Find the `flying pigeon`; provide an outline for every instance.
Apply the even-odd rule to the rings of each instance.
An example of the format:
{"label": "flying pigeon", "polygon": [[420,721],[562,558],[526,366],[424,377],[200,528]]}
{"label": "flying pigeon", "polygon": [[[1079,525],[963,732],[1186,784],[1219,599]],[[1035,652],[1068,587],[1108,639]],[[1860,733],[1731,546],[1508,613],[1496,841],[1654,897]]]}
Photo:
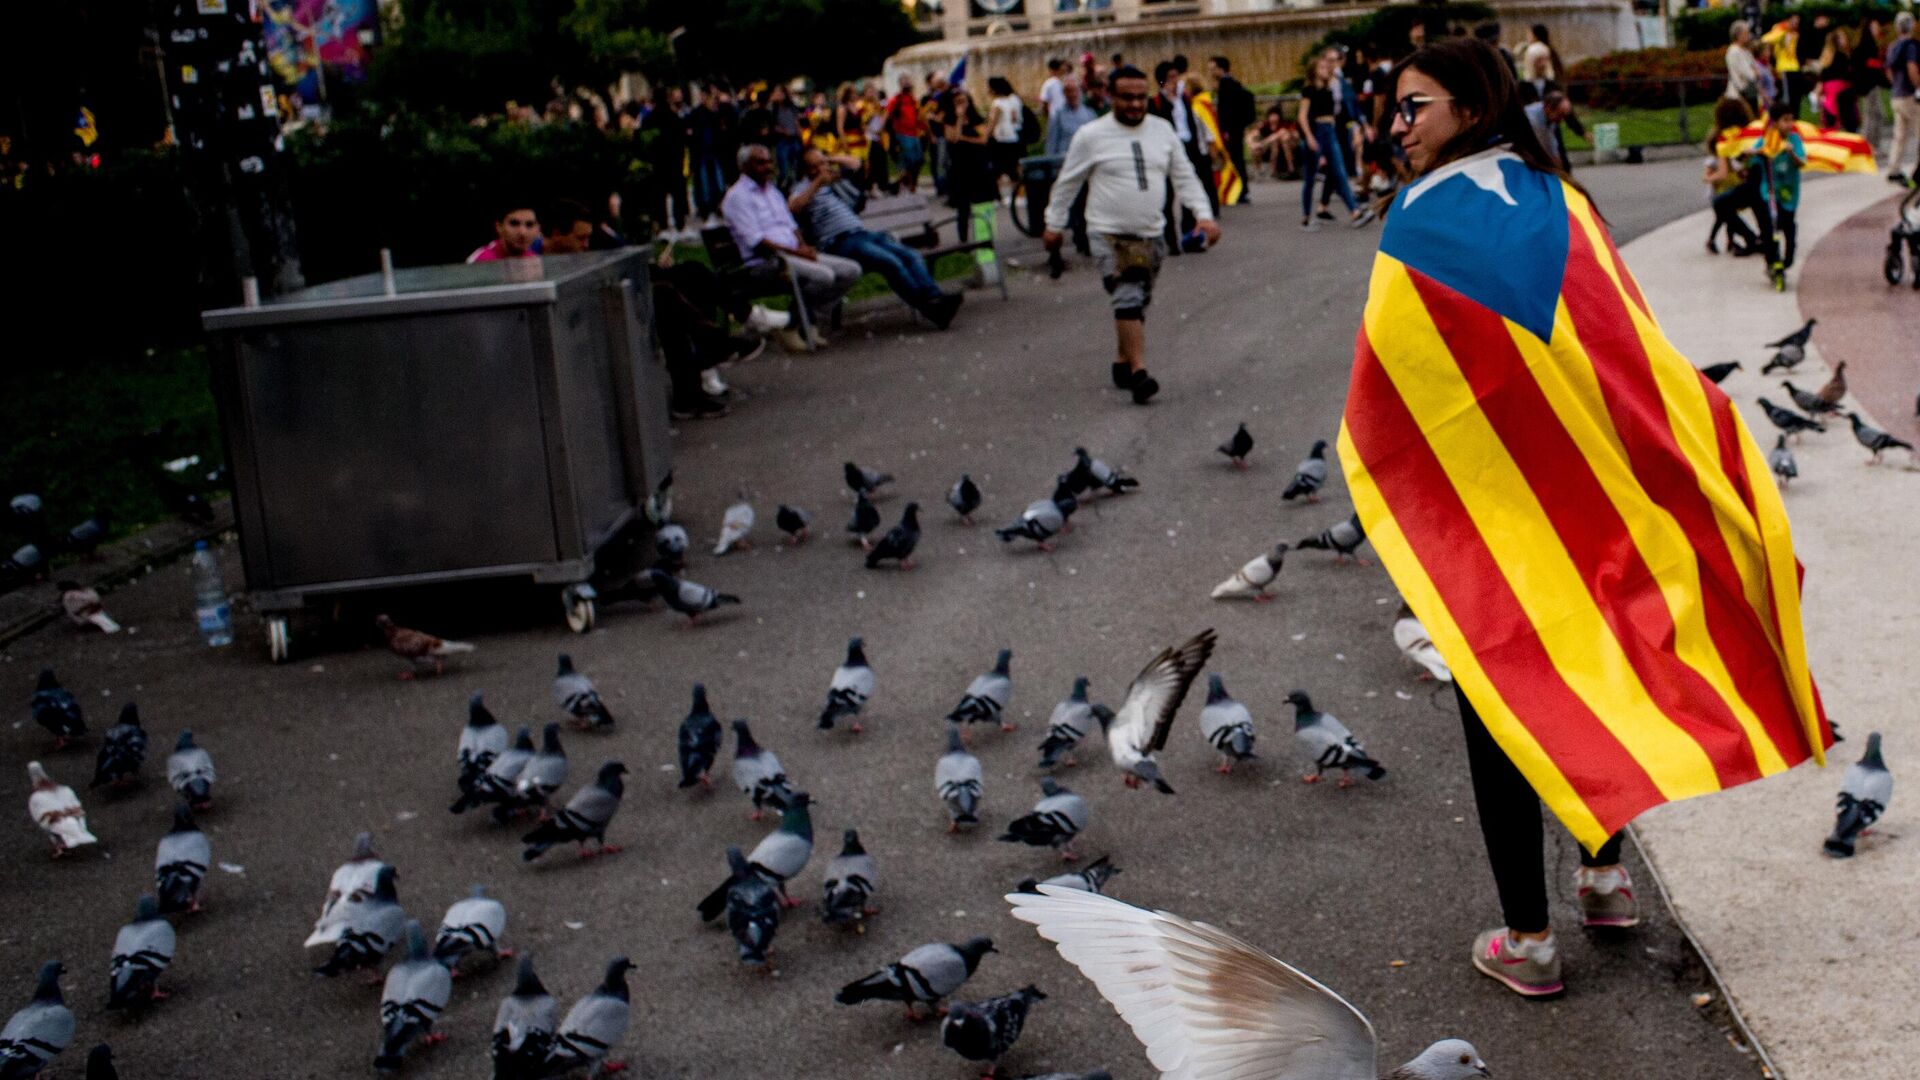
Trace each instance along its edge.
{"label": "flying pigeon", "polygon": [[689,627],[697,622],[699,615],[729,604],[737,605],[743,602],[738,596],[720,592],[683,578],[676,578],[657,568],[650,568],[647,573],[652,584],[669,607],[687,616]]}
{"label": "flying pigeon", "polygon": [[871,549],[870,535],[881,523],[880,515],[865,493],[857,493],[854,508],[846,530],[866,551]]}
{"label": "flying pigeon", "polygon": [[812,515],[806,510],[781,504],[777,507],[775,525],[787,538],[787,543],[797,547],[807,539],[809,526]]}
{"label": "flying pigeon", "polygon": [[1104,705],[1090,703],[1087,698],[1088,678],[1078,676],[1068,698],[1056,704],[1048,722],[1048,736],[1039,747],[1042,755],[1039,765],[1041,769],[1051,769],[1062,763],[1071,766],[1076,764],[1072,753],[1097,721],[1104,734],[1114,718],[1114,713]]}
{"label": "flying pigeon", "polygon": [[1067,474],[1066,484],[1075,496],[1098,488],[1103,489],[1110,495],[1120,495],[1140,485],[1138,480],[1125,474],[1104,461],[1093,457],[1082,446],[1074,449],[1075,463]]}
{"label": "flying pigeon", "polygon": [[1084,799],[1060,785],[1049,776],[1041,779],[1042,796],[1029,814],[1013,820],[998,840],[1039,847],[1048,846],[1060,849],[1063,861],[1075,861],[1080,857],[1072,849],[1072,841],[1087,826],[1089,811]]}
{"label": "flying pigeon", "polygon": [[1827,402],[1816,393],[1811,393],[1796,386],[1789,381],[1782,381],[1782,389],[1786,390],[1793,402],[1810,416],[1817,416],[1823,413],[1830,413],[1838,411],[1836,405]]}
{"label": "flying pigeon", "polygon": [[27,1005],[14,1012],[0,1032],[0,1078],[27,1080],[38,1076],[72,1041],[76,1020],[65,1002],[58,983],[65,967],[56,960],[41,966],[34,995]]}
{"label": "flying pigeon", "polygon": [[1102,856],[1080,869],[1065,873],[1040,881],[1033,878],[1026,878],[1016,886],[1016,891],[1024,893],[1038,893],[1040,884],[1095,893],[1103,893],[1105,884],[1114,876],[1122,872],[1120,868],[1112,866],[1107,856]]}
{"label": "flying pigeon", "polygon": [[121,625],[105,612],[99,593],[94,589],[70,580],[61,580],[54,586],[60,594],[61,605],[70,623],[77,627],[94,626],[109,635],[121,631]]}
{"label": "flying pigeon", "polygon": [[505,825],[513,814],[526,811],[545,810],[551,797],[565,784],[570,772],[569,761],[560,740],[558,723],[548,723],[543,730],[541,748],[529,759],[514,781],[511,793],[496,803],[492,816],[497,824]]}
{"label": "flying pigeon", "polygon": [[1769,454],[1769,462],[1771,470],[1779,479],[1783,487],[1789,485],[1792,479],[1798,476],[1797,460],[1786,444],[1787,436],[1783,434],[1778,436],[1775,448]]}
{"label": "flying pigeon", "polygon": [[1031,503],[1013,523],[995,530],[996,535],[1004,543],[1010,543],[1015,537],[1024,537],[1034,541],[1042,552],[1052,552],[1051,538],[1060,533],[1070,530],[1069,517],[1077,508],[1077,500],[1063,485],[1053,496]]}
{"label": "flying pigeon", "polygon": [[[801,904],[787,895],[786,882],[798,874],[810,860],[813,846],[813,833],[809,807],[811,798],[804,791],[794,794],[783,814],[780,825],[760,842],[745,859],[749,870],[770,882],[777,890],[781,907],[797,907]],[[710,922],[720,917],[726,906],[727,891],[735,880],[730,871],[730,877],[699,902],[697,909],[703,921]]]}
{"label": "flying pigeon", "polygon": [[1824,424],[1787,409],[1776,406],[1763,397],[1756,399],[1770,421],[1785,434],[1797,436],[1808,429],[1823,433],[1827,430]]}
{"label": "flying pigeon", "polygon": [[738,719],[731,723],[736,737],[736,753],[732,768],[732,777],[743,793],[750,797],[754,806],[748,819],[758,821],[767,805],[784,812],[795,794],[777,756],[755,742],[746,720]]}
{"label": "flying pigeon", "polygon": [[566,805],[521,838],[528,845],[522,854],[523,861],[531,862],[556,845],[567,842],[578,843],[581,857],[618,853],[622,847],[605,843],[606,829],[620,805],[625,786],[620,778],[628,769],[619,761],[606,761],[600,768],[596,779],[575,792]]}
{"label": "flying pigeon", "polygon": [[856,830],[848,829],[844,832],[842,850],[828,863],[823,876],[822,918],[828,924],[860,923],[863,927],[865,919],[880,912],[874,901],[879,881],[876,862],[863,846]]}
{"label": "flying pigeon", "polygon": [[425,1047],[445,1041],[447,1034],[433,1032],[434,1023],[451,998],[452,984],[449,969],[429,954],[423,929],[417,921],[409,920],[404,925],[407,954],[389,970],[385,979],[380,1008],[382,1035],[380,1050],[373,1063],[376,1070],[384,1073],[399,1070],[404,1052],[416,1039]]}
{"label": "flying pigeon", "polygon": [[486,803],[493,803],[496,807],[496,820],[502,823],[514,808],[518,780],[536,753],[529,728],[521,727],[513,744],[493,761],[478,777],[470,790],[466,791],[449,808],[451,812],[457,814]]}
{"label": "flying pigeon", "polygon": [[[1136,1033],[1154,1067],[1166,1076],[1333,1077],[1361,1079],[1377,1076],[1377,1036],[1364,1016],[1322,984],[1225,931],[1163,911],[1150,912],[1104,896],[1043,885],[1040,895],[1008,894],[1014,917],[1031,924],[1086,976]],[[1387,1075],[1387,1080],[1474,1080],[1491,1076],[1477,1051],[1465,1041],[1450,1039],[1436,1043]]]}
{"label": "flying pigeon", "polygon": [[850,730],[856,733],[864,731],[857,718],[874,691],[876,683],[875,676],[864,652],[863,637],[854,637],[849,641],[845,659],[833,675],[825,705],[818,721],[818,727],[823,730],[832,729],[839,718],[848,718]]}
{"label": "flying pigeon", "polygon": [[1722,383],[1733,371],[1742,369],[1741,363],[1737,361],[1712,364],[1698,369],[1700,373],[1715,384]]}
{"label": "flying pigeon", "polygon": [[29,799],[29,815],[47,834],[53,846],[53,858],[59,858],[73,848],[97,843],[97,839],[87,828],[84,808],[71,788],[52,780],[38,761],[28,763],[28,772],[32,788]]}
{"label": "flying pigeon", "polygon": [[98,753],[95,773],[89,787],[94,788],[110,785],[118,787],[131,784],[147,757],[149,737],[141,725],[137,705],[129,700],[122,707],[117,723],[106,730]]}
{"label": "flying pigeon", "polygon": [[374,893],[380,871],[389,867],[373,852],[371,833],[361,831],[355,838],[353,853],[332,875],[321,913],[310,936],[303,944],[308,948],[337,943],[345,924],[349,904],[363,902]]}
{"label": "flying pigeon", "polygon": [[483,695],[476,691],[469,699],[468,719],[461,732],[457,750],[456,761],[459,769],[458,786],[463,793],[471,792],[479,779],[499,756],[508,749],[509,738],[505,728],[499,725],[484,703]]}
{"label": "flying pigeon", "polygon": [[752,870],[738,846],[729,846],[726,853],[731,875],[725,888],[724,910],[729,931],[736,942],[741,964],[767,971],[773,940],[780,921],[782,905],[778,892],[769,881]]}
{"label": "flying pigeon", "polygon": [[559,1019],[557,1002],[545,989],[534,970],[531,957],[522,957],[519,962],[514,990],[501,1003],[496,1013],[491,1043],[491,1053],[496,1080],[521,1080],[539,1075],[552,1045]]}
{"label": "flying pigeon", "polygon": [[736,547],[751,547],[748,537],[755,522],[755,514],[743,488],[737,501],[728,507],[724,514],[721,530],[712,553],[716,556],[723,556]]}
{"label": "flying pigeon", "polygon": [[894,478],[891,474],[861,467],[851,461],[844,462],[843,474],[846,486],[853,494],[870,496],[874,494],[880,486],[892,482]]}
{"label": "flying pigeon", "polygon": [[604,731],[613,727],[615,719],[605,705],[592,680],[576,670],[570,655],[563,653],[558,655],[558,668],[552,684],[552,696],[556,706],[569,715],[572,725],[583,731]]}
{"label": "flying pigeon", "polygon": [[1272,598],[1266,588],[1276,579],[1290,545],[1281,542],[1270,551],[1253,558],[1229,578],[1214,587],[1210,596],[1216,600],[1239,599],[1252,599],[1258,602],[1269,602]]}
{"label": "flying pigeon", "polygon": [[176,804],[172,828],[158,842],[154,864],[155,880],[160,912],[166,913],[197,913],[204,909],[198,894],[212,863],[209,839],[196,825],[189,807],[184,804]]}
{"label": "flying pigeon", "polygon": [[1281,498],[1288,501],[1304,495],[1306,502],[1318,502],[1318,492],[1325,483],[1328,475],[1328,465],[1325,459],[1326,440],[1316,440],[1307,458],[1301,461],[1293,478],[1282,492]]}
{"label": "flying pigeon", "polygon": [[1907,450],[1911,456],[1914,449],[1912,444],[1897,438],[1886,432],[1865,423],[1857,412],[1848,411],[1846,415],[1850,421],[1855,438],[1864,447],[1870,450],[1873,454],[1868,464],[1878,464],[1882,453],[1888,450],[1898,448]]}
{"label": "flying pigeon", "polygon": [[160,915],[155,897],[143,894],[138,901],[135,919],[118,930],[113,946],[107,1008],[114,1011],[164,1000],[169,995],[158,988],[157,981],[170,965],[176,946],[176,932],[170,923]]}
{"label": "flying pigeon", "polygon": [[965,524],[973,524],[972,514],[982,505],[983,499],[981,493],[969,474],[963,474],[948,492],[947,501]]}
{"label": "flying pigeon", "polygon": [[513,956],[513,949],[501,947],[499,943],[507,922],[507,911],[500,901],[487,895],[484,887],[477,884],[472,886],[470,895],[454,902],[447,910],[436,934],[432,950],[433,958],[457,976],[460,963],[468,954],[485,953],[495,961]]}
{"label": "flying pigeon", "polygon": [[387,615],[381,614],[375,616],[376,624],[384,634],[387,646],[394,654],[410,661],[413,665],[399,674],[401,679],[410,679],[430,668],[436,676],[444,672],[444,658],[451,655],[474,652],[475,646],[470,643],[446,640],[421,631],[399,626]]}
{"label": "flying pigeon", "polygon": [[1816,392],[1816,396],[1824,403],[1831,407],[1837,406],[1847,393],[1847,382],[1844,373],[1847,365],[1847,361],[1841,361],[1835,365],[1833,374],[1827,382]]}
{"label": "flying pigeon", "polygon": [[875,1000],[903,1002],[910,1019],[920,1019],[915,1005],[937,1006],[941,1000],[954,993],[973,975],[984,955],[996,951],[990,938],[978,936],[957,944],[935,943],[918,946],[897,961],[843,987],[834,998],[840,1005],[852,1005]]}
{"label": "flying pigeon", "polygon": [[1217,636],[1208,628],[1179,646],[1166,648],[1156,655],[1130,684],[1126,697],[1106,733],[1108,746],[1115,765],[1122,770],[1126,786],[1138,788],[1145,781],[1166,795],[1175,791],[1164,779],[1152,754],[1164,748],[1177,711],[1192,684],[1214,649]]}
{"label": "flying pigeon", "polygon": [[968,724],[999,721],[1003,731],[1011,732],[1017,727],[1003,716],[1011,691],[1010,670],[1011,650],[1003,649],[998,654],[995,666],[990,672],[978,676],[972,681],[960,702],[946,719],[954,724]]}
{"label": "flying pigeon", "polygon": [[1339,768],[1343,773],[1337,785],[1343,788],[1352,786],[1351,770],[1362,769],[1369,780],[1380,781],[1386,774],[1386,769],[1369,756],[1351,732],[1333,715],[1315,710],[1306,691],[1296,690],[1289,693],[1285,701],[1296,706],[1295,735],[1315,759],[1315,771],[1302,777],[1304,782],[1318,782],[1327,768]]}
{"label": "flying pigeon", "polygon": [[1843,859],[1854,855],[1856,838],[1868,831],[1890,802],[1894,781],[1882,757],[1880,732],[1869,734],[1867,747],[1861,759],[1847,768],[1837,802],[1838,810],[1834,831],[1824,842],[1823,849],[1829,855]]}
{"label": "flying pigeon", "polygon": [[866,569],[876,569],[881,561],[896,560],[901,570],[909,571],[914,568],[913,555],[920,538],[920,527],[918,519],[919,503],[910,500],[904,507],[901,520],[883,536],[880,542],[869,549],[865,559]]}
{"label": "flying pigeon", "polygon": [[678,729],[678,756],[681,777],[678,786],[684,788],[698,784],[707,790],[712,789],[709,774],[724,738],[723,729],[710,709],[704,684],[696,683],[693,688],[692,707]]}
{"label": "flying pigeon", "polygon": [[1408,605],[1402,602],[1392,630],[1396,646],[1404,657],[1424,669],[1420,677],[1421,681],[1432,680],[1449,683],[1453,681],[1451,670],[1431,641],[1424,627]]}
{"label": "flying pigeon", "polygon": [[34,694],[30,702],[33,720],[55,737],[55,751],[62,749],[69,743],[84,738],[87,732],[81,708],[74,696],[61,685],[52,668],[41,668]]}
{"label": "flying pigeon", "polygon": [[396,870],[382,863],[376,873],[373,891],[360,898],[350,898],[340,902],[341,922],[332,952],[325,964],[312,970],[316,976],[332,977],[345,972],[367,968],[375,968],[405,935],[406,916],[398,901],[395,884]]}
{"label": "flying pigeon", "polygon": [[1294,546],[1301,549],[1330,550],[1336,552],[1336,563],[1344,563],[1350,558],[1358,565],[1367,565],[1367,560],[1356,553],[1358,548],[1366,538],[1357,513],[1314,536],[1298,541]]}
{"label": "flying pigeon", "polygon": [[1212,673],[1209,677],[1208,699],[1198,717],[1204,738],[1222,755],[1222,763],[1215,769],[1223,775],[1230,774],[1236,763],[1257,757],[1253,751],[1256,735],[1250,711],[1226,692],[1221,675]]}
{"label": "flying pigeon", "polygon": [[1767,374],[1777,369],[1790,370],[1804,359],[1806,346],[1818,319],[1809,319],[1800,329],[1766,346],[1777,350],[1775,354],[1762,369],[1762,375]]}
{"label": "flying pigeon", "polygon": [[983,771],[979,760],[966,749],[959,728],[950,726],[948,732],[948,748],[937,761],[935,775],[936,791],[946,808],[949,818],[948,833],[957,833],[963,827],[977,824],[982,792]]}
{"label": "flying pigeon", "polygon": [[1254,445],[1254,440],[1248,431],[1245,423],[1241,422],[1229,440],[1216,448],[1217,452],[1228,457],[1234,467],[1242,469],[1247,467],[1246,459]]}
{"label": "flying pigeon", "polygon": [[197,813],[212,809],[211,787],[217,778],[213,762],[208,752],[196,744],[191,730],[183,730],[177,738],[175,748],[167,760],[167,778],[174,791]]}

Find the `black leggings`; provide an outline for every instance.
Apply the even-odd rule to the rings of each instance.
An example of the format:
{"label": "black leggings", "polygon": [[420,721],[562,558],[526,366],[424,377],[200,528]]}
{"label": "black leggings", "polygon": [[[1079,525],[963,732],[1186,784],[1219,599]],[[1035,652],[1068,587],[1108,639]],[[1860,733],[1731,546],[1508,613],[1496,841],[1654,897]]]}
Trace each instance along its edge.
{"label": "black leggings", "polygon": [[[1486,847],[1508,929],[1521,933],[1538,933],[1550,928],[1541,804],[1531,785],[1491,735],[1465,695],[1456,685],[1477,809]],[[1580,848],[1581,864],[1592,868],[1619,864],[1623,835],[1615,834],[1593,856]]]}

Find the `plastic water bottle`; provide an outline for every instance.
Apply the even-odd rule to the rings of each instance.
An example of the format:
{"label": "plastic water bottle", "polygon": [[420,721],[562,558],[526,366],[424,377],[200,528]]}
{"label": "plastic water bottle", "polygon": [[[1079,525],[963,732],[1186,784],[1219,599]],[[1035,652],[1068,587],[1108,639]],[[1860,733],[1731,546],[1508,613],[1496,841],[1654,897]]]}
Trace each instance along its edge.
{"label": "plastic water bottle", "polygon": [[195,593],[195,609],[199,630],[208,645],[215,647],[228,645],[233,641],[232,622],[228,596],[217,554],[203,540],[195,543],[192,559],[192,569]]}

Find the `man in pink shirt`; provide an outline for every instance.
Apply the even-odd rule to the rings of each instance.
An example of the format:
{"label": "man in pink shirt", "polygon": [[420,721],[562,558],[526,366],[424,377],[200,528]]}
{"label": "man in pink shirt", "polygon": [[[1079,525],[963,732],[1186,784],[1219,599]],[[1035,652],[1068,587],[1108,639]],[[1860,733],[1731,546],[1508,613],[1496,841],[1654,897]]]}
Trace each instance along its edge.
{"label": "man in pink shirt", "polygon": [[467,263],[475,263],[533,256],[538,254],[537,246],[540,235],[538,216],[532,208],[520,205],[509,205],[495,222],[496,239],[476,250],[467,259]]}

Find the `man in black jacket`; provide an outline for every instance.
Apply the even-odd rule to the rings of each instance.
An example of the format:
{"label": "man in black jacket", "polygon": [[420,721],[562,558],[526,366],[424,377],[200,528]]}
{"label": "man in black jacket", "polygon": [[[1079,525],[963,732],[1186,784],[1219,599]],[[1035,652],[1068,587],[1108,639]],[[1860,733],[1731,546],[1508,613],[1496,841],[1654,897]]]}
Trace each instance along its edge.
{"label": "man in black jacket", "polygon": [[689,210],[686,159],[688,144],[688,114],[682,89],[676,86],[667,88],[662,98],[643,119],[640,128],[649,165],[649,201],[647,209],[652,216],[656,231],[678,237],[688,228]]}
{"label": "man in black jacket", "polygon": [[1253,94],[1230,73],[1230,60],[1224,56],[1214,56],[1210,62],[1210,74],[1214,84],[1216,108],[1227,158],[1242,180],[1242,189],[1237,203],[1250,203],[1251,179],[1245,159],[1246,131],[1256,122],[1256,102]]}
{"label": "man in black jacket", "polygon": [[[1218,195],[1213,175],[1209,136],[1193,112],[1178,65],[1172,61],[1163,61],[1156,65],[1154,75],[1160,90],[1149,100],[1148,112],[1168,121],[1172,125],[1205,190],[1211,209],[1218,214]],[[1166,237],[1169,254],[1178,255],[1184,250],[1183,241],[1194,233],[1195,220],[1191,212],[1182,206],[1176,218],[1174,191],[1169,183],[1165,199]],[[1205,251],[1205,244],[1197,244],[1190,250]]]}

